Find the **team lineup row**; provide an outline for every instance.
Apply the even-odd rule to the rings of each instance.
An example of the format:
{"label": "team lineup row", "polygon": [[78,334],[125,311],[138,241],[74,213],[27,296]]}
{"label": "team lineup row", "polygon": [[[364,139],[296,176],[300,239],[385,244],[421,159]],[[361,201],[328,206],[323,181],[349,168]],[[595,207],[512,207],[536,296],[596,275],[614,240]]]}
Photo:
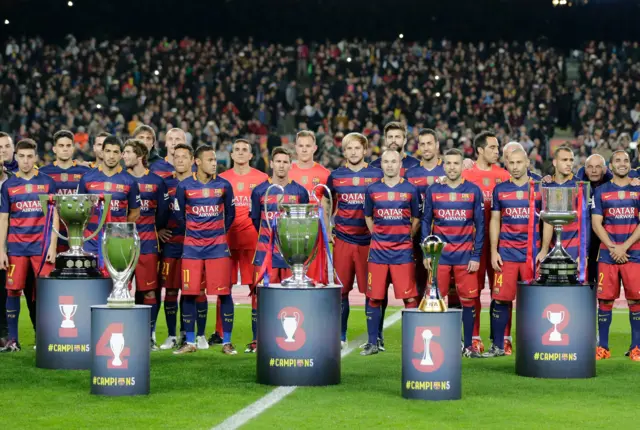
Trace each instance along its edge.
{"label": "team lineup row", "polygon": [[[240,283],[253,287],[252,338],[245,351],[255,352],[257,308],[255,289],[266,272],[275,284],[291,273],[276,247],[271,251],[268,221],[277,214],[277,198],[293,204],[321,200],[334,220],[333,248],[336,274],[342,285],[342,341],[346,342],[350,292],[355,282],[366,297],[368,340],[360,354],[369,355],[385,350],[382,328],[389,284],[408,307],[416,307],[427,282],[428,261],[423,261],[418,239],[434,233],[446,243],[437,276],[439,290],[453,301],[459,300],[463,310],[464,357],[491,357],[511,354],[510,321],[517,280],[532,280],[537,262],[548,253],[552,232],[548,224],[541,228],[536,215],[540,208],[539,178],[530,175],[528,157],[520,145],[514,142],[503,147],[505,170],[498,166],[499,142],[490,132],[479,133],[474,142],[478,161],[468,168],[461,152],[452,149],[440,156],[435,132],[426,128],[419,133],[420,161],[403,153],[407,131],[401,123],[388,123],[384,131],[387,151],[369,166],[363,160],[369,143],[363,135],[353,132],[342,141],[346,165],[332,172],[313,162],[316,138],[311,131],[298,132],[295,145],[297,164],[285,148],[275,148],[270,160],[271,178],[249,166],[252,153],[249,142],[241,139],[233,143],[234,168],[216,175],[216,153],[211,147],[190,148],[180,128],[167,132],[167,157],[148,164],[154,137],[150,128],[123,145],[115,136],[96,137],[96,165],[89,167],[73,162],[73,137],[61,131],[54,138],[55,163],[37,170],[35,142],[24,140],[15,144],[15,172],[2,185],[0,209],[0,250],[0,268],[7,270],[6,314],[10,333],[4,351],[18,351],[17,321],[21,292],[34,282],[29,270],[46,277],[57,253],[67,245],[55,238],[44,251],[44,218],[37,194],[70,193],[111,194],[110,222],[136,222],[142,245],[140,260],[135,270],[136,302],[152,305],[151,348],[156,350],[155,331],[161,288],[166,288],[164,304],[169,334],[161,349],[177,348],[176,354],[189,353],[222,342],[224,354],[236,354],[231,338],[233,323],[232,285]],[[574,259],[585,262],[589,280],[598,280],[600,344],[597,358],[610,357],[607,343],[613,300],[618,297],[621,277],[632,317],[631,359],[640,360],[640,338],[633,315],[640,308],[640,292],[633,288],[628,276],[639,262],[638,187],[632,184],[629,156],[617,151],[610,160],[610,172],[601,156],[591,156],[580,176],[592,184],[591,217],[593,228],[586,232],[579,221],[566,227],[562,242]],[[544,186],[582,186],[572,174],[574,152],[562,146],[554,154],[555,175]],[[493,345],[486,353],[479,335],[480,292],[488,274],[492,290],[491,330]],[[218,295],[216,334],[207,342],[205,335],[207,295]],[[326,269],[318,258],[311,263],[308,274],[317,283],[327,283]],[[333,209],[322,194],[310,196],[315,184],[326,184],[337,203]],[[273,183],[284,188],[269,195],[265,219],[265,190]],[[176,336],[179,290],[182,338]],[[86,251],[98,253],[96,240],[85,242]],[[0,136],[0,154],[4,145],[14,145],[8,136]],[[89,230],[97,228],[97,213],[90,221]]]}

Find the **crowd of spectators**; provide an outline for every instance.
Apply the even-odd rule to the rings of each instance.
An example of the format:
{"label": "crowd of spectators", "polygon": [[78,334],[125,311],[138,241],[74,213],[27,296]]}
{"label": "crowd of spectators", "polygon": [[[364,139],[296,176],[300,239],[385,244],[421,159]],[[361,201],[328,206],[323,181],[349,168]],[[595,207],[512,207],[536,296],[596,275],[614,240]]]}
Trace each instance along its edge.
{"label": "crowd of spectators", "polygon": [[[51,160],[51,136],[61,128],[73,130],[80,158],[91,159],[91,139],[103,130],[126,138],[140,124],[148,124],[157,131],[158,149],[162,150],[165,132],[174,126],[186,130],[189,143],[214,145],[222,166],[230,167],[230,144],[234,138],[245,137],[255,143],[254,163],[263,168],[270,148],[289,141],[299,129],[312,129],[318,136],[317,160],[331,169],[341,165],[341,138],[351,131],[363,132],[372,142],[369,157],[376,158],[384,143],[381,131],[387,121],[396,120],[406,123],[409,133],[406,151],[415,154],[418,130],[423,127],[436,129],[442,148],[458,147],[473,158],[472,138],[480,130],[493,128],[503,144],[516,139],[524,145],[536,169],[542,171],[549,143],[557,129],[570,130],[575,137],[573,143],[582,160],[593,151],[606,155],[621,145],[634,154],[640,126],[640,47],[636,41],[613,45],[590,42],[576,51],[562,53],[552,47],[531,42],[462,43],[445,40],[369,42],[364,40],[308,43],[300,39],[287,46],[247,40],[177,40],[129,39],[101,41],[94,39],[79,41],[69,34],[63,45],[51,45],[38,38],[8,39],[0,58],[0,130],[10,133],[17,140],[28,136],[38,141],[44,162]],[[575,79],[569,79],[568,63],[576,64]]]}

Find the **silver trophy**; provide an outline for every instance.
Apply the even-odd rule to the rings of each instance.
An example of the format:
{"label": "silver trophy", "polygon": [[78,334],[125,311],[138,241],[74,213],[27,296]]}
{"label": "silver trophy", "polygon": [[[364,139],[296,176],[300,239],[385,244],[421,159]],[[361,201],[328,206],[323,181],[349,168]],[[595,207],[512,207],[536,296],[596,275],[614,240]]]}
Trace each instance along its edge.
{"label": "silver trophy", "polygon": [[432,366],[434,363],[431,356],[430,348],[430,344],[433,337],[433,333],[430,329],[426,329],[422,331],[422,336],[424,347],[423,357],[420,364],[424,366]]}
{"label": "silver trophy", "polygon": [[573,284],[577,283],[578,264],[562,246],[562,236],[563,226],[570,224],[576,220],[578,215],[577,206],[578,189],[574,187],[541,187],[542,209],[540,216],[543,221],[553,226],[555,234],[555,246],[543,260],[540,265],[540,275],[536,282],[543,284]]}
{"label": "silver trophy", "polygon": [[134,307],[134,300],[129,293],[128,284],[133,274],[140,255],[140,239],[136,229],[135,223],[128,223],[106,223],[106,227],[102,240],[102,251],[105,265],[109,273],[113,280],[114,286],[112,292],[108,298],[107,303],[110,307]]}
{"label": "silver trophy", "polygon": [[[313,281],[306,275],[309,265],[315,257],[317,252],[316,244],[321,234],[319,208],[319,204],[284,203],[280,200],[277,204],[278,209],[276,216],[277,230],[276,243],[281,254],[292,270],[293,276],[280,282],[282,286],[291,287],[314,287]],[[271,229],[269,222],[268,199],[271,190],[277,187],[284,195],[284,188],[274,183],[266,190],[264,204],[265,217]],[[326,189],[332,207],[332,199],[328,188],[322,184],[317,184],[311,194],[317,199],[315,191],[319,186]]]}

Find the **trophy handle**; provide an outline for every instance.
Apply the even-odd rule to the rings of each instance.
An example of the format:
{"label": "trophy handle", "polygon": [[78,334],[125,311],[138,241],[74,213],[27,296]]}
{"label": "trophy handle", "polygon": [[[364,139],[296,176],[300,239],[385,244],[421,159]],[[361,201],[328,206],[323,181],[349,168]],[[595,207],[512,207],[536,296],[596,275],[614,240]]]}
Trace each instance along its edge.
{"label": "trophy handle", "polygon": [[330,202],[330,207],[329,220],[331,217],[331,213],[333,210],[333,198],[330,189],[324,184],[320,183],[316,185],[315,185],[312,190],[312,195],[318,204],[321,204],[321,199],[319,199],[316,193],[316,189],[319,187],[324,188],[327,194],[329,202]]}
{"label": "trophy handle", "polygon": [[[264,206],[264,210],[265,218],[269,230],[272,234],[271,228],[271,224],[268,217],[268,197],[271,189],[273,188],[277,188],[281,190],[284,195],[284,191],[285,192],[283,187],[277,184],[271,184],[267,189],[265,193]],[[277,202],[277,204],[278,209],[280,205]]]}
{"label": "trophy handle", "polygon": [[551,311],[547,311],[547,318],[550,322],[551,318]]}
{"label": "trophy handle", "polygon": [[[107,215],[107,211],[110,210],[111,194],[104,194],[101,200],[103,200],[103,208],[101,219],[100,219],[96,230],[92,234],[87,237],[83,239],[83,243],[88,241],[94,238],[98,235],[102,228],[106,219]],[[97,203],[100,204],[100,201]]]}
{"label": "trophy handle", "polygon": [[562,323],[564,321],[565,313],[566,312],[562,311],[560,312],[561,318],[560,323]]}
{"label": "trophy handle", "polygon": [[284,324],[284,321],[286,317],[286,312],[283,311],[280,315],[280,319],[283,324]]}
{"label": "trophy handle", "polygon": [[294,314],[293,315],[295,319],[297,324],[299,324],[300,318],[300,316],[298,312],[294,312]]}
{"label": "trophy handle", "polygon": [[[48,204],[53,201],[55,201],[55,196],[47,194],[38,195],[45,220],[47,218],[48,208]],[[68,237],[63,235],[56,229],[54,225],[52,225],[52,229],[55,234],[64,240],[68,241]],[[62,220],[62,218],[59,218],[63,223],[66,226]]]}

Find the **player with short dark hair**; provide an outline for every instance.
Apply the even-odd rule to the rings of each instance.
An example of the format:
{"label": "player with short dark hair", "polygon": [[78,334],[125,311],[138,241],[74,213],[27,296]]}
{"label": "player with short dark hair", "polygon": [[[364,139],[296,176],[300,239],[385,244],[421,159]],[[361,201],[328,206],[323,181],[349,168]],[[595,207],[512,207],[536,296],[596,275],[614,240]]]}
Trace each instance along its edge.
{"label": "player with short dark hair", "polygon": [[620,149],[612,154],[610,162],[610,169],[614,175],[612,180],[599,186],[595,191],[592,207],[592,228],[601,240],[598,270],[598,317],[599,339],[596,355],[597,360],[607,359],[611,357],[609,346],[609,332],[612,319],[612,310],[615,299],[619,297],[621,280],[629,307],[629,313],[631,328],[630,360],[640,361],[640,295],[634,275],[640,271],[640,187],[632,186],[629,174],[631,165],[628,153]]}
{"label": "player with short dark hair", "polygon": [[109,132],[101,132],[94,138],[92,148],[93,152],[95,156],[95,161],[89,164],[89,167],[93,168],[97,168],[102,165],[104,160],[103,157],[103,146],[104,142],[107,137],[112,136]]}
{"label": "player with short dark hair", "polygon": [[[445,244],[440,260],[437,275],[438,288],[443,296],[448,294],[452,273],[463,310],[462,317],[463,321],[464,341],[463,357],[477,358],[481,356],[479,349],[472,341],[474,322],[475,303],[479,295],[478,279],[477,275],[483,250],[485,234],[482,192],[478,186],[462,178],[462,163],[464,158],[462,152],[456,149],[449,149],[444,156],[444,167],[447,179],[442,183],[434,184],[427,189],[425,198],[424,213],[422,221],[422,238],[432,235],[438,235]],[[425,267],[430,268],[430,260],[424,259]]]}
{"label": "player with short dark hair", "polygon": [[159,247],[157,231],[166,226],[168,215],[168,205],[169,197],[163,179],[146,168],[146,162],[149,151],[143,143],[132,138],[125,143],[122,157],[128,173],[135,178],[138,185],[140,196],[140,216],[136,222],[136,228],[140,237],[141,247],[139,259],[135,269],[136,294],[135,299],[137,304],[151,305],[150,346],[152,351],[158,350],[155,338],[155,329],[159,307],[158,302],[159,298],[156,294],[158,277],[158,261]]}
{"label": "player with short dark hair", "polygon": [[386,298],[388,287],[392,282],[396,299],[403,299],[406,308],[416,308],[418,304],[416,287],[412,237],[419,232],[420,221],[418,190],[399,175],[402,162],[399,152],[387,149],[381,156],[381,165],[384,176],[381,180],[369,186],[366,191],[364,212],[367,225],[372,234],[368,262],[367,295],[368,300],[366,309],[368,340],[360,354],[364,356],[372,355],[384,350],[384,342],[380,330],[380,322],[383,318],[381,307],[382,301]]}
{"label": "player with short dark hair", "polygon": [[[216,175],[217,161],[215,152],[211,146],[200,146],[195,152],[196,174],[178,184],[175,197],[178,214],[179,224],[185,226],[185,235],[182,258],[182,268],[183,315],[187,342],[173,354],[193,353],[197,350],[195,327],[196,297],[202,296],[203,286],[207,293],[220,296],[223,317],[223,353],[230,355],[237,353],[231,341],[234,316],[234,306],[231,295],[231,262],[227,234],[235,218],[234,198],[232,186],[227,180]],[[198,348],[205,349],[209,347],[204,332],[198,341]]]}
{"label": "player with short dark hair", "polygon": [[15,158],[15,149],[14,145],[13,140],[9,134],[5,132],[0,132],[0,159],[2,162],[2,167],[7,171],[15,174],[18,170],[18,164]]}
{"label": "player with short dark hair", "polygon": [[[36,169],[37,153],[37,145],[32,139],[23,139],[16,144],[16,155],[19,171],[3,183],[0,192],[0,269],[8,270],[6,286],[7,292],[6,313],[9,331],[8,340],[2,352],[20,352],[18,333],[20,306],[20,297],[27,281],[28,270],[33,270],[36,276],[47,276],[53,268],[56,254],[57,235],[50,233],[50,245],[45,250],[45,218],[39,198],[39,194],[55,194],[56,188],[55,181]],[[57,229],[58,219],[56,211],[53,215],[53,227]],[[46,262],[41,262],[44,255]]]}
{"label": "player with short dark hair", "polygon": [[150,165],[162,160],[157,151],[155,147],[156,139],[156,134],[154,130],[151,126],[143,124],[137,127],[134,131],[131,137],[142,142],[147,148],[149,152],[148,161]]}

